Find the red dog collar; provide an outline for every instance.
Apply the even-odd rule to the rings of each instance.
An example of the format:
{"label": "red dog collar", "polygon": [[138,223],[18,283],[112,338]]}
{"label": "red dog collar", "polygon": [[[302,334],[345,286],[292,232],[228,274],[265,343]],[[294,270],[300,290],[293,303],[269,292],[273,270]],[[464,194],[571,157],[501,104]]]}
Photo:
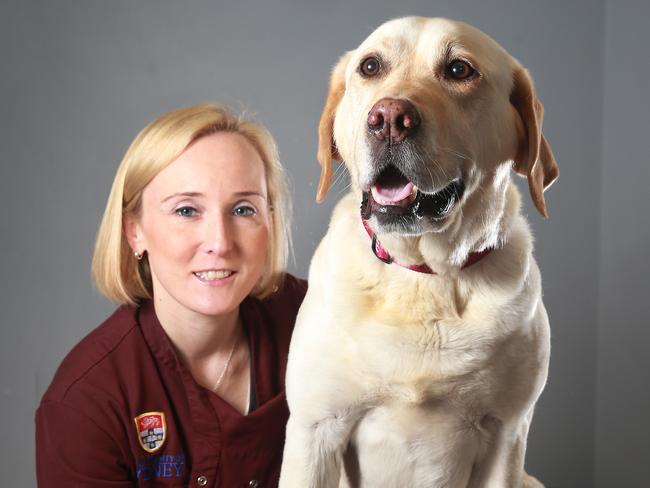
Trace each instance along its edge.
{"label": "red dog collar", "polygon": [[[390,256],[368,224],[366,220],[362,218],[362,222],[365,229],[372,241],[371,248],[376,257],[383,262],[387,264],[393,263],[408,269],[418,272],[428,274],[438,274],[426,264],[412,265],[405,265],[400,263]],[[474,252],[470,253],[467,259],[463,264],[461,268],[462,270],[476,263],[488,255],[492,251],[492,247],[480,252]]]}

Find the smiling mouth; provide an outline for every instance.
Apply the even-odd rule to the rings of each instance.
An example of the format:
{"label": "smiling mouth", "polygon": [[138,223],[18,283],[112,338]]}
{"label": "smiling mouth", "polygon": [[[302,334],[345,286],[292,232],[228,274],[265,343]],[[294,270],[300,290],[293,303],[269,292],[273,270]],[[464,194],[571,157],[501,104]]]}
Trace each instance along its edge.
{"label": "smiling mouth", "polygon": [[456,204],[462,198],[465,188],[463,180],[459,178],[453,180],[441,190],[433,193],[426,193],[419,190],[401,171],[391,164],[382,171],[372,185],[369,192],[363,192],[363,199],[361,207],[362,217],[367,220],[372,216],[376,216],[380,224],[394,224],[399,223],[407,225],[421,219],[426,218],[435,221],[442,221],[449,215]]}
{"label": "smiling mouth", "polygon": [[193,273],[196,277],[203,281],[212,281],[224,279],[229,277],[235,273],[231,270],[209,270],[207,271],[202,271]]}

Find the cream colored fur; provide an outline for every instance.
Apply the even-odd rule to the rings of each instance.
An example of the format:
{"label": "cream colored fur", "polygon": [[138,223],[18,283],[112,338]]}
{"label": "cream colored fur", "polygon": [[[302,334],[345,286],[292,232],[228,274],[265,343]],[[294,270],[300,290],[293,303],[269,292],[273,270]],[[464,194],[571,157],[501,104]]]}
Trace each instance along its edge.
{"label": "cream colored fur", "polygon": [[[541,275],[533,257],[530,229],[520,213],[520,195],[510,180],[511,166],[528,178],[535,205],[546,215],[543,191],[557,176],[557,167],[541,129],[541,109],[526,71],[490,38],[467,25],[442,19],[406,18],[388,22],[375,31],[359,48],[346,54],[335,70],[321,127],[322,198],[329,185],[331,149],[335,140],[334,156],[345,161],[351,174],[352,190],[336,207],[328,231],[312,259],[307,295],[299,313],[289,355],[287,394],[290,412],[280,486],[284,488],[387,487],[535,487],[543,485],[523,471],[526,441],[534,406],[546,381],[550,348],[548,319],[541,298]],[[443,188],[451,177],[463,177],[467,188],[459,205],[443,223],[424,224],[420,235],[386,234],[373,218],[369,222],[388,251],[402,263],[427,263],[438,275],[424,274],[381,262],[371,253],[370,242],[358,215],[362,189],[367,190],[372,166],[365,124],[369,110],[383,96],[411,100],[423,116],[421,143],[430,159],[417,162],[428,166],[433,184]],[[457,86],[447,84],[438,74],[450,55],[469,60],[482,76],[476,84]],[[359,76],[356,68],[368,53],[380,54],[388,67],[381,78],[370,81]],[[469,252],[495,248],[480,262],[461,270]]]}

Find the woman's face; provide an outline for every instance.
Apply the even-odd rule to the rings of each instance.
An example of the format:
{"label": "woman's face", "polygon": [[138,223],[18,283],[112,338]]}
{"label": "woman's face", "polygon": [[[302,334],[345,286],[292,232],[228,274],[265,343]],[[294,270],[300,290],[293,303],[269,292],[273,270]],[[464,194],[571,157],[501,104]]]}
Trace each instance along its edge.
{"label": "woman's face", "polygon": [[260,279],[265,267],[270,222],[264,166],[259,154],[246,138],[237,133],[219,132],[196,140],[173,162],[153,179],[143,190],[140,218],[127,222],[127,236],[134,251],[147,252],[153,284],[153,292],[157,310],[162,306],[166,314],[181,318],[193,313],[209,316],[219,316],[236,313],[239,305]]}

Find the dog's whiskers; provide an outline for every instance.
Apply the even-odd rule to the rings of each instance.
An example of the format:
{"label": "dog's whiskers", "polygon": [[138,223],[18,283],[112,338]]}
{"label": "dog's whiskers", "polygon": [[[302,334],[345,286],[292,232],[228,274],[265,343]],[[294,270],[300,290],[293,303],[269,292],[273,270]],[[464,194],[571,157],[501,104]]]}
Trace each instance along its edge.
{"label": "dog's whiskers", "polygon": [[429,174],[431,183],[434,187],[439,185],[442,183],[439,178],[436,178],[433,174],[431,168],[432,165],[442,174],[443,178],[443,182],[448,182],[451,178],[447,172],[442,164],[430,153],[428,149],[424,148],[419,152],[417,154],[417,159],[421,166],[425,168]]}
{"label": "dog's whiskers", "polygon": [[341,164],[336,167],[332,184],[332,186],[336,186],[340,181],[340,180],[344,178],[345,171],[344,166],[345,165]]}
{"label": "dog's whiskers", "polygon": [[469,156],[454,149],[442,146],[438,146],[439,151],[445,152],[458,157],[464,160],[471,161],[474,159]]}

